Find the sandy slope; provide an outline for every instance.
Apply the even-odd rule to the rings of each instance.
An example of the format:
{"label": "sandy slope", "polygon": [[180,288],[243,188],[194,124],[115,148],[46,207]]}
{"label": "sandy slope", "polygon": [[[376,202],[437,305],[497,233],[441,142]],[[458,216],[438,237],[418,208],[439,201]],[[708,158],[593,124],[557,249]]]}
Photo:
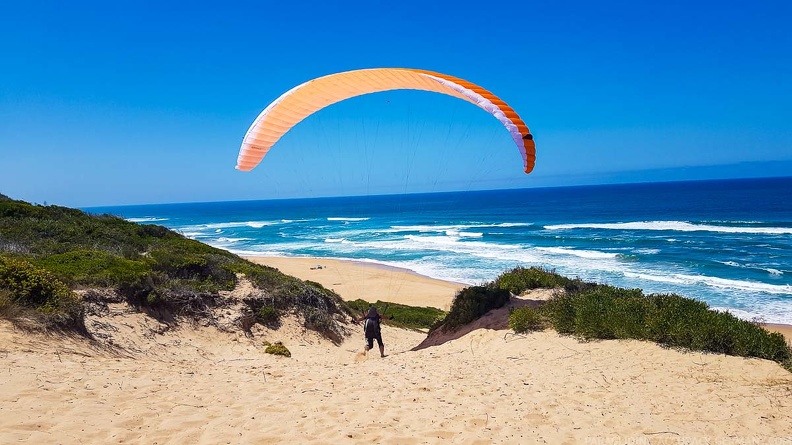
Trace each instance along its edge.
{"label": "sandy slope", "polygon": [[[221,319],[219,326],[170,328],[120,304],[111,304],[103,316],[89,316],[88,324],[103,341],[93,345],[83,340],[25,334],[0,321],[0,443],[201,443],[375,443],[408,444],[433,443],[741,443],[792,442],[792,375],[771,361],[680,352],[637,341],[608,341],[585,343],[547,331],[518,337],[505,329],[508,309],[497,310],[455,334],[426,337],[423,333],[383,327],[387,358],[363,354],[360,326],[350,325],[352,335],[338,347],[303,329],[295,320],[287,320],[278,332],[255,326],[252,339],[233,329],[231,319]],[[331,268],[313,271],[316,277],[293,274],[319,282],[379,272],[346,270],[334,277]],[[291,359],[264,354],[263,341],[282,341],[292,352]],[[525,304],[548,298],[550,291],[537,291],[512,304]],[[415,285],[410,298],[432,295],[436,287]],[[443,307],[442,296],[432,301]],[[352,262],[343,267],[362,268]],[[454,284],[445,289],[453,296]]]}
{"label": "sandy slope", "polygon": [[[0,321],[0,443],[393,443],[624,443],[693,443],[702,438],[713,440],[792,438],[792,375],[773,362],[712,355],[683,353],[636,341],[581,342],[547,331],[518,337],[503,329],[508,309],[501,309],[470,326],[463,335],[431,339],[434,345],[411,351],[424,340],[424,334],[385,327],[383,335],[389,357],[364,356],[359,330],[343,344],[337,347],[289,321],[279,332],[257,329],[254,338],[209,328],[166,330],[118,307],[106,322],[127,328],[115,343],[128,351],[95,348],[80,340],[22,334]],[[263,354],[264,340],[282,340],[294,354],[290,359]]]}

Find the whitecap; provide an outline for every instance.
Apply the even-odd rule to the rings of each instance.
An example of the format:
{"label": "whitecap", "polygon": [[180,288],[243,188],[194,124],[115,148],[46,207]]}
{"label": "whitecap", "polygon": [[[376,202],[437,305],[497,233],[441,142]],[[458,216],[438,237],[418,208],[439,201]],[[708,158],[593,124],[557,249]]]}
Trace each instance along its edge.
{"label": "whitecap", "polygon": [[349,222],[366,221],[370,219],[369,217],[329,217],[328,216],[327,221],[344,221]]}
{"label": "whitecap", "polygon": [[621,230],[641,230],[664,231],[679,231],[686,232],[705,231],[725,233],[777,234],[792,234],[792,227],[755,227],[733,226],[722,226],[702,224],[697,224],[681,221],[643,221],[639,222],[609,223],[573,224],[548,225],[543,227],[548,230],[594,229]]}
{"label": "whitecap", "polygon": [[656,254],[660,252],[660,249],[650,248],[642,248],[640,249],[636,249],[633,253],[647,255],[652,255]]}
{"label": "whitecap", "polygon": [[563,247],[537,247],[536,250],[553,254],[571,255],[583,258],[592,259],[615,259],[619,254],[598,251],[574,249]]}
{"label": "whitecap", "polygon": [[149,222],[153,222],[168,221],[169,219],[170,218],[150,217],[134,217],[132,218],[126,218],[127,221],[131,222],[140,223]]}

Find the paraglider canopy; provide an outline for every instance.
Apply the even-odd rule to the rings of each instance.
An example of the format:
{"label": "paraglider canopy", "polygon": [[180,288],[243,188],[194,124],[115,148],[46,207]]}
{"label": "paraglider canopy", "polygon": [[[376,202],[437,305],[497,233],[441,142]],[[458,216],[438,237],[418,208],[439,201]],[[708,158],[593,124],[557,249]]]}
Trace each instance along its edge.
{"label": "paraglider canopy", "polygon": [[485,110],[501,122],[509,132],[523,159],[523,168],[526,174],[533,170],[535,162],[535,145],[529,129],[513,109],[499,98],[487,90],[462,79],[431,71],[403,68],[376,68],[343,72],[313,79],[293,88],[282,95],[264,109],[249,128],[243,140],[238,156],[236,169],[248,172],[258,165],[275,143],[295,125],[316,111],[343,100],[361,95],[392,90],[407,89],[428,91],[449,95],[472,103]]}

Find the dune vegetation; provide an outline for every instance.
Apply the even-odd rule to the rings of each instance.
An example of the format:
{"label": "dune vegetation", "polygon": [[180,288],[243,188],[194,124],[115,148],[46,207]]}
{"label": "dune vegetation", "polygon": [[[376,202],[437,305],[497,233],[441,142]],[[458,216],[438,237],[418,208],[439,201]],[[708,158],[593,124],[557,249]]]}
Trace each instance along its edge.
{"label": "dune vegetation", "polygon": [[505,288],[518,295],[530,289],[554,287],[564,290],[540,307],[523,307],[512,310],[509,320],[510,328],[519,333],[551,327],[561,334],[573,335],[583,340],[608,339],[631,339],[652,341],[667,347],[773,360],[792,371],[792,351],[782,334],[769,332],[758,324],[740,319],[728,312],[712,310],[706,303],[674,294],[656,294],[644,295],[641,289],[627,289],[566,278],[551,271],[535,268],[518,268],[503,274],[490,285],[496,288]]}
{"label": "dune vegetation", "polygon": [[130,305],[170,324],[182,319],[204,319],[212,317],[212,309],[229,306],[236,301],[219,296],[221,291],[231,291],[244,279],[251,281],[253,290],[241,298],[245,311],[239,317],[263,324],[275,324],[283,314],[292,313],[303,317],[305,327],[338,339],[343,329],[341,322],[348,318],[350,312],[338,295],[316,283],[303,281],[280,273],[277,269],[255,264],[226,251],[206,245],[161,226],[137,224],[112,215],[90,215],[79,210],[56,206],[34,205],[0,195],[0,315],[21,325],[73,331],[85,333],[83,299],[79,296],[88,288],[92,298],[126,301]]}

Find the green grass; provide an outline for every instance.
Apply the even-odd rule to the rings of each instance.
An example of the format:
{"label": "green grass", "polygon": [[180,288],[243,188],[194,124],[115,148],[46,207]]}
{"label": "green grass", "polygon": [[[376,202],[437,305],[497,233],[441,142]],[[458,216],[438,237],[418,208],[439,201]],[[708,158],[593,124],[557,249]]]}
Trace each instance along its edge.
{"label": "green grass", "polygon": [[[417,330],[429,329],[445,316],[445,312],[439,309],[431,307],[418,307],[379,301],[373,303],[378,312],[386,317],[383,321],[384,324],[402,328]],[[371,303],[358,299],[346,303],[356,317],[362,316],[368,312]]]}

